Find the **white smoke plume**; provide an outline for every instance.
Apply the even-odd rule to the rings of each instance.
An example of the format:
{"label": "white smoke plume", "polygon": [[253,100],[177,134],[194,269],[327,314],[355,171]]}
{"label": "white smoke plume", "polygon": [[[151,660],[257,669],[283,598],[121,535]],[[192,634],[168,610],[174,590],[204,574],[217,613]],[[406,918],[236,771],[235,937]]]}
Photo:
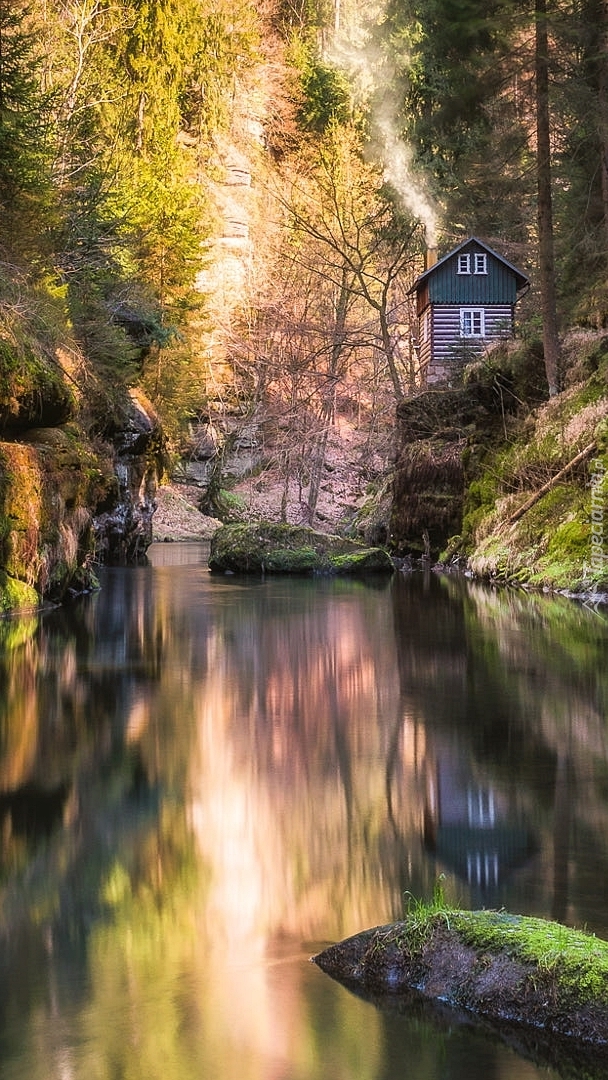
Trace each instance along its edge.
{"label": "white smoke plume", "polygon": [[375,9],[366,8],[366,21],[351,13],[347,21],[342,17],[334,35],[334,39],[326,54],[329,61],[348,75],[356,103],[368,105],[373,102],[372,124],[375,156],[379,157],[386,180],[397,193],[404,207],[425,226],[427,246],[436,247],[438,211],[425,189],[423,178],[413,167],[413,152],[399,134],[397,120],[398,103],[391,98],[389,90],[393,73],[387,56],[371,43],[369,27],[382,19],[382,8],[379,4]]}
{"label": "white smoke plume", "polygon": [[412,150],[396,133],[394,122],[387,115],[375,118],[381,142],[384,174],[385,178],[397,192],[405,207],[424,224],[426,243],[429,248],[436,248],[438,215],[436,209],[423,188],[421,178],[417,176],[412,166]]}

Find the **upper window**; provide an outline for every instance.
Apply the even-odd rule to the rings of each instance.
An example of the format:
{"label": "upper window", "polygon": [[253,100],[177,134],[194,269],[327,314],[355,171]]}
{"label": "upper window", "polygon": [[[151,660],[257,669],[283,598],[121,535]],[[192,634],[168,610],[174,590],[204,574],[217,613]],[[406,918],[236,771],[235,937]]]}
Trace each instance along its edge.
{"label": "upper window", "polygon": [[462,308],[460,311],[460,328],[462,337],[483,337],[485,333],[485,314],[483,308]]}
{"label": "upper window", "polygon": [[467,275],[472,273],[480,275],[487,274],[487,254],[483,252],[474,252],[472,253],[462,253],[458,254],[457,269],[458,274]]}

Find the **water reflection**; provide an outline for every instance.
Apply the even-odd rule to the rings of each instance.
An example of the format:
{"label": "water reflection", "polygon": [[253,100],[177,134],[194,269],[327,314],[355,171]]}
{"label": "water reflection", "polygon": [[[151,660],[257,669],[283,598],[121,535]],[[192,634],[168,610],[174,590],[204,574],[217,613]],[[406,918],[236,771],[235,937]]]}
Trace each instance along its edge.
{"label": "water reflection", "polygon": [[458,580],[417,577],[372,584],[327,580],[251,581],[209,576],[202,547],[158,545],[151,553],[153,566],[105,571],[101,593],[35,619],[0,623],[0,879],[2,910],[0,949],[0,1059],[3,1074],[19,1080],[123,1076],[261,1078],[404,1075],[393,1047],[409,1044],[408,1080],[443,1077],[442,1055],[453,1054],[450,1075],[474,1080],[541,1075],[504,1046],[492,1041],[466,1056],[466,1039],[411,1013],[397,1021],[328,982],[306,959],[319,944],[399,916],[409,895],[428,896],[442,873],[449,898],[465,906],[495,906],[566,919],[608,936],[608,815],[606,630],[596,615],[567,602],[489,591]]}

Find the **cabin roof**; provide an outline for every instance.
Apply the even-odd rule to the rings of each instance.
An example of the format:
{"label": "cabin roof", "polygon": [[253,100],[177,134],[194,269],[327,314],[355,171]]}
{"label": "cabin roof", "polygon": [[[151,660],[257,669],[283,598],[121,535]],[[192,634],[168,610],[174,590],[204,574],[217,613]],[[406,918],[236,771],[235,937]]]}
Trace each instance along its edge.
{"label": "cabin roof", "polygon": [[408,291],[409,294],[416,292],[426,280],[447,263],[446,262],[458,254],[469,245],[477,245],[486,252],[501,263],[515,275],[517,293],[525,289],[531,284],[529,278],[506,259],[478,238],[471,236],[450,251],[420,275]]}

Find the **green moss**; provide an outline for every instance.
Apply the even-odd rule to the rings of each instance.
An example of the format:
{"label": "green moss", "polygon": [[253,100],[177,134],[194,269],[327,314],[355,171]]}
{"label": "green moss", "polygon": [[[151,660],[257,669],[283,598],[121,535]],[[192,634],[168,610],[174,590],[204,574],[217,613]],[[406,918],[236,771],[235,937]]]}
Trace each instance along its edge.
{"label": "green moss", "polygon": [[382,572],[392,572],[392,561],[383,549],[366,547],[351,540],[317,532],[309,527],[263,522],[252,525],[227,525],[218,530],[212,539],[209,565],[212,570],[240,573],[305,573],[333,574]]}
{"label": "green moss", "polygon": [[264,567],[268,572],[279,573],[308,573],[318,569],[319,559],[315,551],[309,547],[305,547],[298,549],[276,549],[269,553],[264,562]]}
{"label": "green moss", "polygon": [[30,343],[14,344],[0,336],[0,416],[5,426],[32,427],[41,422],[58,423],[73,415],[75,408],[75,398],[58,367],[48,362],[44,356],[37,353]]}
{"label": "green moss", "polygon": [[598,410],[582,411],[606,398],[606,385],[598,376],[546,404],[534,419],[523,424],[513,442],[488,452],[477,466],[478,472],[468,487],[465,499],[461,550],[469,556],[471,569],[481,576],[508,583],[575,591],[600,591],[608,587],[608,573],[592,567],[590,463],[584,464],[553,488],[511,525],[510,516],[574,457],[576,450],[594,438],[601,458],[606,421],[597,420]]}
{"label": "green moss", "polygon": [[532,964],[544,973],[559,974],[560,984],[582,1000],[592,997],[608,1005],[608,942],[554,921],[490,910],[470,911],[454,909],[447,904],[440,881],[436,884],[432,901],[421,901],[409,896],[406,917],[403,923],[394,923],[395,933],[403,946],[414,952],[431,939],[438,927],[445,927],[456,932],[464,943],[477,949],[508,956],[525,964]]}
{"label": "green moss", "polygon": [[592,551],[591,536],[591,493],[577,484],[563,484],[552,489],[514,525],[499,528],[478,543],[471,559],[472,569],[477,573],[506,583],[575,591],[591,591],[605,587],[608,583],[608,572],[595,571],[590,568]]}
{"label": "green moss", "polygon": [[[498,954],[505,954],[524,963],[536,965],[541,972],[559,977],[561,987],[583,1002],[591,998],[608,1005],[608,943],[593,936],[552,921],[491,911],[464,912],[459,911],[441,913],[466,944]],[[431,917],[437,922],[437,914]]]}
{"label": "green moss", "polygon": [[457,935],[463,943],[481,953],[503,956],[535,969],[535,981],[543,980],[550,990],[558,985],[562,1001],[570,1001],[573,1006],[592,1002],[596,1005],[608,1006],[608,943],[594,936],[553,921],[489,910],[465,911],[447,906],[440,889],[429,903],[410,899],[404,920],[385,927],[372,940],[372,951],[377,952],[395,947],[411,959],[418,958],[433,941],[438,931],[447,930]]}
{"label": "green moss", "polygon": [[24,582],[8,576],[4,571],[0,569],[0,612],[4,613],[31,610],[40,607],[40,597],[34,588]]}
{"label": "green moss", "polygon": [[559,525],[550,537],[547,552],[548,557],[552,557],[559,560],[568,559],[574,559],[581,564],[589,550],[590,535],[589,524],[579,519],[566,521]]}

